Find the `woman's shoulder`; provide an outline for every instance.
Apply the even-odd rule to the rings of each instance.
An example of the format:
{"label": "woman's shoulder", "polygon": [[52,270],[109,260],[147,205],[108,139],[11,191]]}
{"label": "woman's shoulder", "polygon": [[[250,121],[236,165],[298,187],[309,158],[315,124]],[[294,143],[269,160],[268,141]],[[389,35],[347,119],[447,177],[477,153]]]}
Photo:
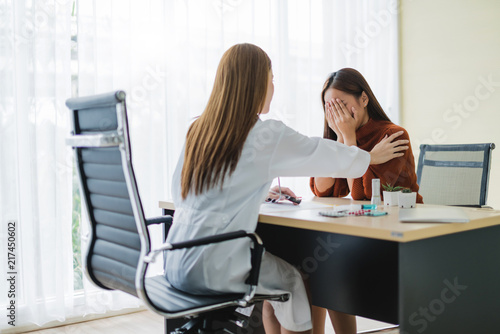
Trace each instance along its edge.
{"label": "woman's shoulder", "polygon": [[257,124],[256,122],[256,127],[266,128],[277,129],[283,129],[287,126],[281,121],[273,119],[269,119],[265,120],[258,119]]}
{"label": "woman's shoulder", "polygon": [[272,143],[276,144],[276,142],[283,136],[284,130],[289,128],[281,121],[271,119],[265,120],[258,119],[248,135],[247,140],[251,142],[256,141],[262,145],[266,144],[267,147]]}
{"label": "woman's shoulder", "polygon": [[406,129],[401,126],[398,125],[393,123],[390,121],[381,120],[379,121],[375,121],[380,124],[380,126],[383,130],[384,134],[386,134],[390,135],[397,132],[402,131],[403,131],[405,135],[408,135],[408,133]]}

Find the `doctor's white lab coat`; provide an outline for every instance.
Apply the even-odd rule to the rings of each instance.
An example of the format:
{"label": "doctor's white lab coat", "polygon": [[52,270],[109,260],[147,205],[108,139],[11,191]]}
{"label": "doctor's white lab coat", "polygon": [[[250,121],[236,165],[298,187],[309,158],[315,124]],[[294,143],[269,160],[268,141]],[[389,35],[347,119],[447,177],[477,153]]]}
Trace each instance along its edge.
{"label": "doctor's white lab coat", "polygon": [[[319,138],[312,138],[302,135],[277,120],[258,120],[248,135],[236,168],[230,176],[226,175],[222,189],[218,186],[206,191],[200,195],[189,194],[186,199],[182,200],[180,183],[184,152],[182,153],[174,173],[172,193],[176,210],[174,221],[167,238],[167,242],[178,242],[211,235],[240,230],[255,232],[260,206],[267,196],[269,188],[274,178],[280,176],[324,176],[348,178],[361,177],[369,167],[370,154],[356,147],[349,147],[331,140]],[[250,258],[250,240],[245,238],[213,245],[169,252],[165,260],[166,276],[170,283],[178,289],[203,294],[210,294],[218,292],[245,292],[248,288],[244,283],[251,267]],[[291,299],[285,303],[273,302],[275,313],[282,326],[289,330],[302,331],[312,328],[308,301],[301,277],[297,270],[286,262],[267,252],[263,256],[257,293],[291,293]]]}

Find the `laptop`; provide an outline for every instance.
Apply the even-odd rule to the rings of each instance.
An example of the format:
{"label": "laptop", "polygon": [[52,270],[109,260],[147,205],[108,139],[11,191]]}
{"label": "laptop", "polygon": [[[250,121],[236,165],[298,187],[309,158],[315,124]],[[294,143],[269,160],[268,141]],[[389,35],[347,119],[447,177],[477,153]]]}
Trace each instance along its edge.
{"label": "laptop", "polygon": [[466,223],[470,221],[470,220],[462,208],[459,207],[448,206],[444,207],[426,207],[424,208],[420,207],[409,209],[399,209],[399,221],[403,223]]}

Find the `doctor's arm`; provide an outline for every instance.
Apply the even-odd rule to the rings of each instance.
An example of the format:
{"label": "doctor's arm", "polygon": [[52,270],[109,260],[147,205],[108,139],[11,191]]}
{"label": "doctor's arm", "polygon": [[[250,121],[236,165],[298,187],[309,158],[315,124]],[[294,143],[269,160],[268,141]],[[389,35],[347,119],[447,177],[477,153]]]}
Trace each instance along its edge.
{"label": "doctor's arm", "polygon": [[349,147],[345,145],[331,140],[315,137],[307,137],[286,126],[281,123],[282,126],[276,134],[275,139],[274,151],[269,162],[269,177],[274,178],[280,176],[308,176],[331,177],[359,177],[363,175],[368,167],[371,158],[369,153],[356,147]]}
{"label": "doctor's arm", "polygon": [[[399,140],[394,140],[404,133],[401,131],[385,137],[370,151],[370,165],[378,165],[398,157],[404,156],[405,152],[408,148],[408,146],[403,146],[409,142],[405,139]],[[342,181],[332,177],[314,177],[314,188],[320,193],[324,193],[333,188],[336,181],[340,182]],[[352,189],[353,178],[347,180],[349,185],[349,189]],[[342,196],[348,195],[347,194],[336,194]],[[358,181],[361,182],[360,178]]]}

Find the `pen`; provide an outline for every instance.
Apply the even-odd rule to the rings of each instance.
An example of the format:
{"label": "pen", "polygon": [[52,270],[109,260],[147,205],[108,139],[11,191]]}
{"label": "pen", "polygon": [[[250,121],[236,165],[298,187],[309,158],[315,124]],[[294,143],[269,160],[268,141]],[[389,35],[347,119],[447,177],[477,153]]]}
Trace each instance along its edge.
{"label": "pen", "polygon": [[[301,202],[301,198],[298,198],[284,194],[281,194],[285,199],[297,204],[300,204]],[[277,195],[281,195],[280,194],[274,191],[269,191],[272,193]]]}

